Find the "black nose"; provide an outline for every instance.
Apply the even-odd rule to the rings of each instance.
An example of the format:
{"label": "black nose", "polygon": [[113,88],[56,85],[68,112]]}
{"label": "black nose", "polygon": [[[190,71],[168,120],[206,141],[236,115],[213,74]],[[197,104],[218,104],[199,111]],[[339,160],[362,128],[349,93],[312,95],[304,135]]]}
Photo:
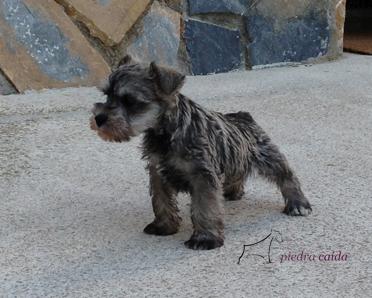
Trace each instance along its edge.
{"label": "black nose", "polygon": [[95,119],[96,123],[99,128],[101,126],[107,121],[108,117],[104,114],[100,114],[96,116]]}

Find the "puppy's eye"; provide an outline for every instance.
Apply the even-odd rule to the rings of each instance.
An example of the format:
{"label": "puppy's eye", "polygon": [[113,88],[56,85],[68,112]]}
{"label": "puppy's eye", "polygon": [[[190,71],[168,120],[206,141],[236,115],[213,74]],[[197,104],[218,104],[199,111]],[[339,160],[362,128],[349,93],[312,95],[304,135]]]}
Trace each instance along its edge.
{"label": "puppy's eye", "polygon": [[130,107],[135,105],[136,102],[135,101],[132,97],[125,97],[123,100],[123,102],[126,107]]}
{"label": "puppy's eye", "polygon": [[138,103],[138,102],[134,97],[130,95],[127,95],[123,97],[122,100],[123,105],[128,109],[134,108]]}
{"label": "puppy's eye", "polygon": [[123,106],[127,111],[128,113],[133,114],[139,113],[145,110],[147,103],[144,102],[129,94],[125,94],[121,99],[121,102]]}

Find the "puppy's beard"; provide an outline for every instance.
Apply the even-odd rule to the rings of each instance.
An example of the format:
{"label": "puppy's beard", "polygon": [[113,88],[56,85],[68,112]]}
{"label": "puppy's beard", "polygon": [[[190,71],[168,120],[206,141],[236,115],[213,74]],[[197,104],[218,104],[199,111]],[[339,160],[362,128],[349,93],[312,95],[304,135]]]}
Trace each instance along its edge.
{"label": "puppy's beard", "polygon": [[118,120],[120,119],[115,120],[111,120],[109,119],[106,123],[99,127],[97,126],[94,115],[90,119],[90,128],[94,131],[96,131],[99,137],[105,141],[114,142],[120,142],[129,141],[131,137],[135,135],[132,131],[129,126],[125,124],[125,122]]}

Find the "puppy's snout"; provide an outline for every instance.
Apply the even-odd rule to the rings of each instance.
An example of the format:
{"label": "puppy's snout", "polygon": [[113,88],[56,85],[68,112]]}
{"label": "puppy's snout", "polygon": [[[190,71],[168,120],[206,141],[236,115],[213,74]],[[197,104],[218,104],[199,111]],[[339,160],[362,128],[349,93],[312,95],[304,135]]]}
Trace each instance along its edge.
{"label": "puppy's snout", "polygon": [[96,115],[103,111],[104,105],[103,103],[96,103],[93,105],[93,109],[92,107],[91,112],[95,115]]}
{"label": "puppy's snout", "polygon": [[97,126],[100,127],[105,123],[106,123],[108,119],[107,115],[103,114],[100,114],[96,116],[95,119]]}
{"label": "puppy's snout", "polygon": [[100,102],[96,103],[95,102],[94,107],[96,109],[102,109],[104,105],[103,103],[98,103]]}

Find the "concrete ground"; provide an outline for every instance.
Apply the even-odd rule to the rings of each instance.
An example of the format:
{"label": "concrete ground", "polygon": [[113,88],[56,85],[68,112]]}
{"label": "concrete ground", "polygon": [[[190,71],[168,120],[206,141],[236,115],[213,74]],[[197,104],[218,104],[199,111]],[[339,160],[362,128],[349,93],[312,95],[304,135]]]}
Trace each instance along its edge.
{"label": "concrete ground", "polygon": [[[191,251],[182,244],[190,236],[192,229],[189,217],[189,197],[180,195],[180,208],[184,220],[179,234],[163,237],[145,235],[142,230],[153,218],[144,163],[140,160],[139,139],[123,144],[104,143],[89,129],[88,121],[91,104],[102,99],[99,92],[92,88],[69,89],[0,97],[0,297],[275,297],[372,297],[372,152],[372,56],[346,55],[338,61],[318,65],[268,69],[210,76],[189,78],[183,92],[206,107],[224,112],[246,110],[262,125],[287,156],[302,182],[304,191],[313,205],[313,214],[307,218],[289,217],[280,212],[284,206],[280,193],[271,185],[258,179],[248,180],[244,200],[225,203],[225,246],[212,251]],[[254,243],[270,233],[271,227],[281,232],[283,243],[273,242],[271,252],[272,264],[255,255],[268,253],[268,241],[249,248],[237,265],[244,244]],[[301,261],[300,257],[287,261],[288,254],[297,255],[303,253],[314,257]]]}

